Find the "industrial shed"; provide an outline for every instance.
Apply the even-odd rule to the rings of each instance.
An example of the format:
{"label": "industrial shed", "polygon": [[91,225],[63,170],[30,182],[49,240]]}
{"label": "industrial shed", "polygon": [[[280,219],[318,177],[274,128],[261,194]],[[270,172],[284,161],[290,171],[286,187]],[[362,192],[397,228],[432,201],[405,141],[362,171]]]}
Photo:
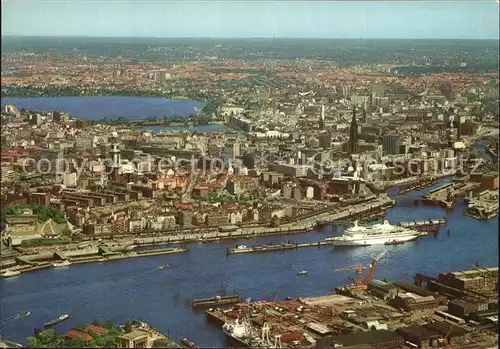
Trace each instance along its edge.
{"label": "industrial shed", "polygon": [[424,325],[424,327],[432,331],[436,332],[440,334],[442,338],[447,338],[447,342],[450,344],[453,344],[455,340],[462,337],[466,335],[466,334],[470,332],[461,327],[446,321],[435,321]]}
{"label": "industrial shed", "polygon": [[329,349],[341,345],[344,347],[356,346],[357,349],[362,346],[367,348],[390,349],[402,348],[404,344],[404,339],[395,332],[386,330],[377,330],[379,331],[358,332],[354,334],[337,336],[333,337],[331,336],[318,339],[316,343],[316,348],[321,349]]}
{"label": "industrial shed", "polygon": [[424,349],[436,345],[438,341],[442,336],[438,333],[432,330],[426,328],[419,325],[409,325],[411,326],[399,328],[395,331],[406,340]]}

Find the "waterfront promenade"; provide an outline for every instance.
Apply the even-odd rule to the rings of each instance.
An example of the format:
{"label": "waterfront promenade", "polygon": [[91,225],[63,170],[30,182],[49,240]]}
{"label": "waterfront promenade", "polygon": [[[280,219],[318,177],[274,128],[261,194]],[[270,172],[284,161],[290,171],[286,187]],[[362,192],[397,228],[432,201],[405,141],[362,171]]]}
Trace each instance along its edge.
{"label": "waterfront promenade", "polygon": [[[217,230],[193,232],[170,233],[159,236],[138,238],[130,237],[125,237],[112,241],[89,242],[84,244],[71,244],[63,246],[28,249],[22,249],[26,252],[6,260],[2,260],[2,267],[24,272],[37,270],[50,267],[52,258],[57,255],[58,259],[68,259],[73,263],[86,263],[112,261],[121,258],[133,258],[172,253],[168,251],[151,251],[147,254],[136,255],[132,252],[127,253],[125,249],[140,246],[167,244],[179,244],[197,241],[214,241],[244,238],[253,238],[261,236],[297,234],[312,231],[317,227],[319,221],[337,221],[369,212],[373,210],[387,208],[395,203],[388,195],[382,194],[365,202],[345,207],[340,207],[333,212],[329,211],[303,219],[298,219],[292,222],[283,224],[278,227],[262,226],[254,226],[241,228],[230,232],[222,232]],[[46,261],[38,265],[34,264],[30,261]]]}

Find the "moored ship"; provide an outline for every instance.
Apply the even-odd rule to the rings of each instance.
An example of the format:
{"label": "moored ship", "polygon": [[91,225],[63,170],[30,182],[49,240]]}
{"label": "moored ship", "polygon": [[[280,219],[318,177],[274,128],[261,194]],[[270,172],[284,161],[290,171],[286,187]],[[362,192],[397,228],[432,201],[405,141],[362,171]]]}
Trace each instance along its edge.
{"label": "moored ship", "polygon": [[335,246],[358,246],[381,245],[395,241],[402,243],[416,239],[420,236],[425,235],[425,233],[420,232],[399,226],[391,225],[386,219],[382,224],[378,224],[370,226],[359,226],[356,221],[353,226],[347,229],[341,237],[326,238],[325,240],[330,241]]}
{"label": "moored ship", "polygon": [[252,340],[252,336],[251,332],[248,327],[243,321],[237,319],[231,322],[226,322],[222,327],[223,332],[232,340],[244,346],[245,347],[249,347]]}
{"label": "moored ship", "polygon": [[21,274],[21,272],[19,271],[7,270],[3,272],[2,272],[1,276],[6,278],[11,277],[17,276]]}

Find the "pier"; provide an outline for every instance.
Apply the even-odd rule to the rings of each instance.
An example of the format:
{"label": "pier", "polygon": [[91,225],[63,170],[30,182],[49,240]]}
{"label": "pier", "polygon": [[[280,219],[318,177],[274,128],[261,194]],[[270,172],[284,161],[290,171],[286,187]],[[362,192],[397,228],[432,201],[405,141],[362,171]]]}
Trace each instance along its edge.
{"label": "pier", "polygon": [[206,320],[215,324],[220,327],[222,327],[226,322],[230,320],[230,318],[229,317],[225,315],[224,311],[223,311],[219,309],[210,309],[206,311],[205,310],[205,314]]}
{"label": "pier", "polygon": [[[165,249],[160,249],[141,251],[130,251],[125,253],[113,252],[106,255],[102,254],[88,254],[76,255],[70,258],[67,252],[65,256],[71,264],[96,263],[97,262],[109,262],[117,260],[132,258],[136,258],[152,256],[174,254],[189,252],[187,248],[163,248]],[[45,255],[42,254],[38,255],[30,255],[30,260],[25,264],[19,264],[7,269],[14,271],[18,271],[22,273],[40,270],[48,268],[52,268],[55,261],[54,256],[60,257],[61,254],[51,254]]]}
{"label": "pier", "polygon": [[196,299],[192,300],[191,304],[193,308],[200,307],[220,306],[221,305],[229,305],[237,303],[241,300],[238,294],[234,295],[226,296],[217,296],[210,298]]}
{"label": "pier", "polygon": [[411,221],[403,222],[399,223],[399,226],[416,230],[420,231],[433,232],[439,230],[440,226],[446,224],[446,220],[444,218],[440,219],[431,219],[425,220]]}
{"label": "pier", "polygon": [[293,243],[287,243],[272,245],[267,245],[251,246],[247,247],[245,246],[241,246],[234,248],[227,248],[227,254],[253,253],[290,250],[307,247],[319,247],[333,244],[329,241],[317,241],[315,242]]}

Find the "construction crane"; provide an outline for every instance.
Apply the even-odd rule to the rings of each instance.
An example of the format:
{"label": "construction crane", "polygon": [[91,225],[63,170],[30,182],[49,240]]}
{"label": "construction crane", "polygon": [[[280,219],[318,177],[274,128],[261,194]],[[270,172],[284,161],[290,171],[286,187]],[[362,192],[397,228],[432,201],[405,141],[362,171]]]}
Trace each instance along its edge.
{"label": "construction crane", "polygon": [[[388,252],[384,251],[377,256],[372,258],[372,263],[366,266],[364,265],[359,265],[349,266],[341,268],[336,269],[337,272],[344,271],[350,271],[354,270],[357,274],[353,277],[348,278],[354,283],[349,288],[362,289],[366,289],[368,283],[372,280],[375,270],[377,262]],[[362,273],[364,269],[368,269],[368,271],[364,277],[363,277]]]}
{"label": "construction crane", "polygon": [[353,277],[348,277],[354,285],[361,285],[363,281],[363,271],[371,267],[369,266],[371,265],[355,265],[351,266],[348,266],[336,269],[335,268],[335,272],[355,271],[355,276]]}

